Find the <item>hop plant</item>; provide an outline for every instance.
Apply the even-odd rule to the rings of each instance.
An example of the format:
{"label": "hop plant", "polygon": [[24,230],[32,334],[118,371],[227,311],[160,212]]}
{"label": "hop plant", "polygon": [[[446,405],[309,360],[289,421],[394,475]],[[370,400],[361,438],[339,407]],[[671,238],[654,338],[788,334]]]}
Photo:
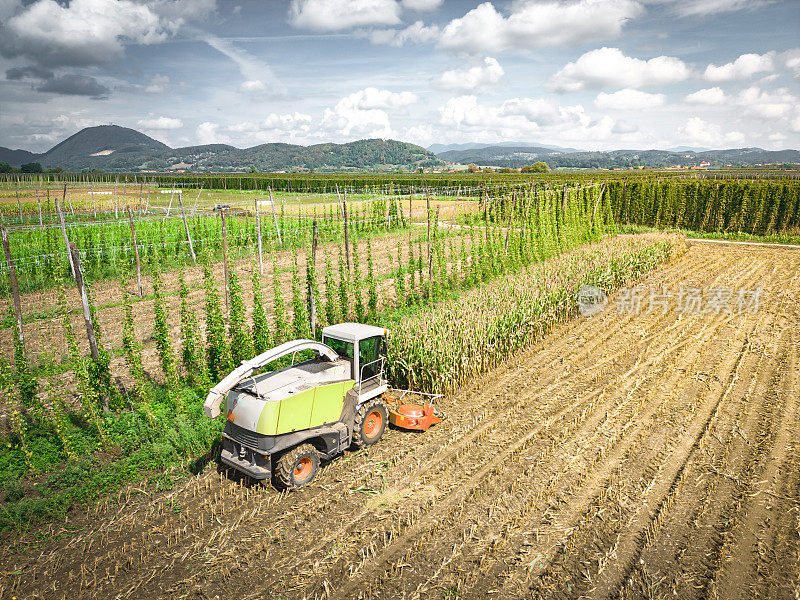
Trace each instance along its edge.
{"label": "hop plant", "polygon": [[179,275],[179,294],[181,302],[180,308],[181,334],[182,347],[181,354],[181,359],[186,375],[187,382],[191,385],[203,385],[208,383],[208,376],[197,319],[194,309],[189,304],[189,290],[186,282],[185,273],[182,269]]}
{"label": "hop plant", "polygon": [[62,324],[69,349],[70,359],[86,420],[93,425],[98,432],[102,446],[108,446],[108,440],[105,427],[100,415],[98,406],[99,396],[96,389],[93,385],[88,366],[89,361],[80,354],[75,334],[71,324],[69,309],[67,302],[65,289],[62,287],[59,291],[58,304],[62,319]]}
{"label": "hop plant", "polygon": [[154,311],[155,331],[154,335],[161,366],[168,386],[172,392],[177,391],[178,381],[175,357],[169,331],[169,314],[162,293],[163,281],[159,270],[156,266],[153,271],[152,281],[154,296]]}
{"label": "hop plant", "polygon": [[123,300],[124,308],[123,336],[122,341],[124,357],[134,382],[137,399],[136,406],[140,413],[144,415],[151,423],[155,420],[150,409],[153,399],[153,389],[144,372],[141,356],[141,347],[136,339],[131,296],[126,289]]}
{"label": "hop plant", "polygon": [[332,324],[339,322],[339,312],[336,303],[336,287],[330,258],[327,248],[325,254],[325,273],[324,277],[325,291],[325,312],[327,323]]}
{"label": "hop plant", "polygon": [[211,266],[206,257],[203,267],[205,294],[206,330],[206,356],[208,369],[212,380],[217,381],[231,369],[230,349],[225,331],[224,319],[220,304],[220,297]]}
{"label": "hop plant", "polygon": [[371,244],[368,238],[367,243],[368,279],[368,312],[370,320],[374,322],[377,321],[377,308],[378,302],[377,283],[374,270],[374,263]]}
{"label": "hop plant", "polygon": [[252,337],[255,354],[260,354],[264,352],[269,348],[270,340],[269,325],[266,313],[264,308],[260,274],[253,264],[251,279],[253,298],[253,318]]}
{"label": "hop plant", "polygon": [[273,254],[273,308],[275,327],[275,333],[274,344],[278,345],[288,340],[289,334],[285,305],[282,297],[281,284],[278,272],[277,258]]}
{"label": "hop plant", "polygon": [[339,304],[342,320],[345,321],[350,318],[350,303],[349,288],[350,288],[348,275],[343,251],[341,245],[339,245],[339,254],[338,258],[339,276],[338,284],[339,300]]}
{"label": "hop plant", "polygon": [[301,288],[298,261],[296,249],[293,254],[292,294],[293,322],[293,332],[296,339],[307,337],[309,329],[308,324],[308,314],[305,299]]}
{"label": "hop plant", "polygon": [[361,277],[357,241],[353,239],[353,287],[353,293],[355,297],[355,308],[356,318],[358,322],[363,323],[365,319],[365,309],[362,296],[362,281]]}
{"label": "hop plant", "polygon": [[230,297],[230,315],[228,333],[231,344],[231,354],[234,365],[238,365],[244,360],[252,358],[254,354],[252,339],[248,330],[246,322],[246,310],[244,304],[242,291],[238,276],[235,268],[230,268],[228,284]]}

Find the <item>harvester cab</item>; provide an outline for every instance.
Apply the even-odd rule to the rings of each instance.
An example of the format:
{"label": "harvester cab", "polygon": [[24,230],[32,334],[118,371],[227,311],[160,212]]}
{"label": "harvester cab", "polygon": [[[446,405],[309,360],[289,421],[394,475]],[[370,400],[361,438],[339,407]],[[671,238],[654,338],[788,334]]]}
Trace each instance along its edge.
{"label": "harvester cab", "polygon": [[[273,477],[278,485],[285,488],[302,487],[311,481],[318,471],[320,460],[332,458],[352,445],[361,448],[374,444],[381,438],[389,419],[387,408],[381,396],[389,389],[384,374],[387,329],[356,323],[342,323],[323,328],[321,342],[303,339],[287,342],[251,359],[247,360],[210,390],[204,405],[207,416],[213,418],[219,415],[223,398],[227,418],[223,434],[221,462],[257,480],[268,480]],[[259,373],[272,363],[279,368]]]}

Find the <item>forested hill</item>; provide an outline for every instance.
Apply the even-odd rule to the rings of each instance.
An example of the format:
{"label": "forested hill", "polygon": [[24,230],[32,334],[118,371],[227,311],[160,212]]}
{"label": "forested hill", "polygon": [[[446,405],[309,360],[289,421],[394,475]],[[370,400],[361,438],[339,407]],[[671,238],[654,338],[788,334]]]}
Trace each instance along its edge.
{"label": "forested hill", "polygon": [[759,148],[748,148],[700,151],[625,150],[605,151],[575,151],[565,152],[543,147],[527,146],[514,147],[500,146],[487,146],[485,147],[441,152],[436,156],[450,162],[488,166],[517,168],[539,161],[546,162],[550,168],[626,168],[642,166],[658,168],[680,166],[698,166],[704,163],[714,167],[752,165],[796,163],[800,162],[800,152],[792,150],[769,151]]}
{"label": "forested hill", "polygon": [[85,128],[41,155],[25,151],[0,148],[0,162],[6,162],[18,168],[22,163],[39,162],[45,168],[60,168],[70,171],[98,169],[108,171],[156,171],[186,169],[208,171],[244,171],[253,168],[260,171],[325,170],[391,170],[399,168],[411,169],[444,164],[442,160],[420,146],[394,140],[368,139],[342,144],[329,143],[306,146],[278,143],[265,144],[243,149],[224,144],[200,145],[174,149],[133,129],[110,125]]}

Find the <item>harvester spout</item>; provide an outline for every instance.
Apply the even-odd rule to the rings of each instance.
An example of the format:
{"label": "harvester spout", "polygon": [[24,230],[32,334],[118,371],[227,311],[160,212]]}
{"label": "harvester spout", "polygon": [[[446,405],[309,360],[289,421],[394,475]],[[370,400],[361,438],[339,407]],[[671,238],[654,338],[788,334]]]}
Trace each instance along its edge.
{"label": "harvester spout", "polygon": [[210,418],[216,418],[220,413],[220,405],[226,394],[240,382],[250,376],[259,369],[268,364],[287,355],[296,353],[305,350],[312,350],[332,361],[338,360],[338,354],[328,346],[316,341],[305,339],[300,339],[287,342],[269,350],[251,359],[243,361],[240,366],[235,369],[227,376],[210,390],[204,403],[204,412]]}

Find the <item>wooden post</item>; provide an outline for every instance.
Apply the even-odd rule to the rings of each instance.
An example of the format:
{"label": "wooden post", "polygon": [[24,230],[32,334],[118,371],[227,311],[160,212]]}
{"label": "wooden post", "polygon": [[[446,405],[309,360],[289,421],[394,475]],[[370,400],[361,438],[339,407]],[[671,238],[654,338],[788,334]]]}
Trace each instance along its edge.
{"label": "wooden post", "polygon": [[114,201],[115,219],[118,219],[119,215],[118,214],[118,200],[117,195],[118,177],[116,177],[114,184]]}
{"label": "wooden post", "polygon": [[[309,312],[312,335],[312,338],[316,339],[316,300],[312,286],[312,280],[309,278],[308,285],[308,290]],[[307,269],[310,268],[314,274],[314,281],[316,278],[316,257],[318,238],[317,222],[314,218],[312,228],[312,239],[311,262]]]}
{"label": "wooden post", "polygon": [[138,203],[137,214],[141,215],[142,204],[143,188],[143,184],[144,183],[140,182],[140,190],[139,194]]}
{"label": "wooden post", "polygon": [[40,225],[41,226],[43,226],[43,219],[42,212],[41,199],[39,193],[39,182],[37,178],[36,188],[35,188],[37,200]]}
{"label": "wooden post", "polygon": [[140,297],[143,297],[143,291],[141,273],[140,263],[136,233],[135,225],[133,219],[133,214],[129,205],[127,208],[132,237],[132,242],[134,250],[138,284]]}
{"label": "wooden post", "polygon": [[74,218],[74,209],[72,204],[71,199],[68,193],[66,193],[66,185],[65,188],[65,194],[66,200],[69,206],[72,218],[73,216]]}
{"label": "wooden post", "polygon": [[[175,192],[175,184],[173,184],[172,190],[171,192],[169,204],[166,212],[165,219],[169,218]],[[179,194],[179,198],[181,195],[183,194]]]}
{"label": "wooden post", "polygon": [[20,222],[22,225],[23,219],[20,197],[19,196],[19,177],[15,177],[15,186],[16,200],[17,198],[19,212]]}
{"label": "wooden post", "polygon": [[[145,202],[144,213],[147,213],[149,209],[149,198],[151,190],[148,187],[148,191],[146,195]],[[138,219],[141,220],[142,214],[141,212]]]}
{"label": "wooden post", "polygon": [[194,250],[187,219],[184,209],[184,206],[182,200],[182,194],[179,194],[179,200],[181,213],[189,246],[190,253],[195,267],[197,264],[196,256]]}
{"label": "wooden post", "polygon": [[92,200],[93,210],[93,217],[96,218],[96,206],[94,193],[93,188],[93,182],[94,181],[90,180],[90,195]]}
{"label": "wooden post", "polygon": [[256,223],[257,229],[257,242],[258,246],[259,268],[260,275],[264,276],[263,275],[263,266],[262,243],[262,236],[260,216],[260,212],[259,201],[257,197],[255,200]]}
{"label": "wooden post", "polygon": [[[65,247],[69,262],[73,279],[75,278],[75,267],[70,249],[70,244],[66,229],[64,216],[56,193],[55,198],[56,207],[59,214],[60,221],[60,225],[65,245]],[[67,196],[67,185],[65,182],[63,196],[65,200]]]}
{"label": "wooden post", "polygon": [[347,269],[349,274],[351,269],[350,262],[350,249],[349,242],[348,219],[346,199],[346,188],[344,191],[342,205],[344,228],[344,235],[345,253],[347,260]]}
{"label": "wooden post", "polygon": [[607,183],[604,183],[597,200],[594,207],[591,220],[591,227],[594,228],[595,216],[606,188]]}
{"label": "wooden post", "polygon": [[508,252],[509,236],[511,228],[511,225],[513,210],[515,196],[515,192],[512,190],[512,205],[509,210],[506,232],[504,247],[504,250],[507,255]]}
{"label": "wooden post", "polygon": [[220,212],[222,223],[223,245],[223,255],[224,277],[225,290],[226,308],[229,317],[230,304],[229,295],[229,279],[228,268],[227,245],[226,210],[222,209]]}
{"label": "wooden post", "polygon": [[279,243],[282,249],[283,245],[281,233],[277,218],[271,188],[270,186],[268,189],[273,217]]}
{"label": "wooden post", "polygon": [[92,321],[88,297],[85,287],[80,265],[80,259],[79,252],[74,243],[70,243],[70,250],[75,268],[76,281],[81,297],[83,313],[92,359],[99,362],[100,355]]}
{"label": "wooden post", "polygon": [[2,235],[2,240],[12,293],[17,324],[17,334],[20,343],[24,350],[24,339],[23,322],[21,310],[21,306],[16,269],[12,259],[9,241],[8,232],[4,224],[0,228]]}
{"label": "wooden post", "polygon": [[196,213],[197,204],[203,190],[204,185],[204,181],[201,185],[200,189],[194,203],[192,211],[192,215],[193,217]]}
{"label": "wooden post", "polygon": [[429,281],[432,277],[432,268],[431,245],[431,219],[430,198],[430,194],[428,189],[426,189],[426,200],[427,222],[427,246],[429,269]]}

